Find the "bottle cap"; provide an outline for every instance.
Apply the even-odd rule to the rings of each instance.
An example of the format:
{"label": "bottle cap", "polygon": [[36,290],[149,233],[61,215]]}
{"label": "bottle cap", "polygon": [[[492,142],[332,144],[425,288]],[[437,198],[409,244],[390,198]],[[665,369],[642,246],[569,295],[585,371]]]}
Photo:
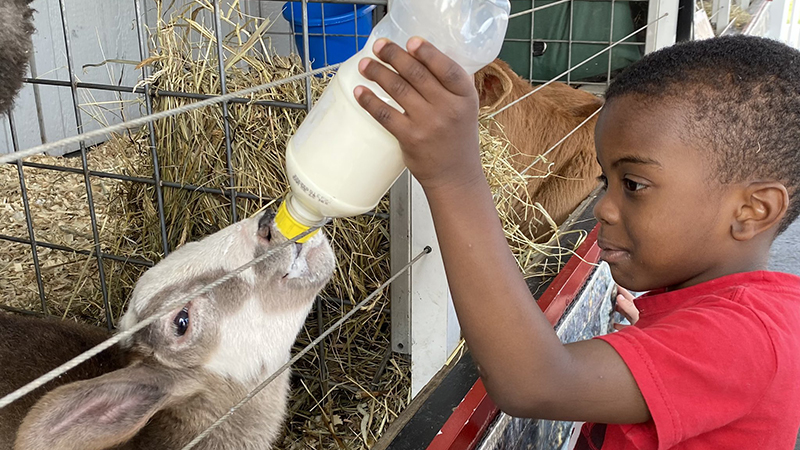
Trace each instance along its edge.
{"label": "bottle cap", "polygon": [[[278,230],[286,237],[290,239],[312,228],[297,221],[288,211],[287,206],[288,201],[285,200],[279,208],[275,218],[275,223]],[[304,243],[320,230],[318,229],[313,232],[296,241],[299,243]]]}

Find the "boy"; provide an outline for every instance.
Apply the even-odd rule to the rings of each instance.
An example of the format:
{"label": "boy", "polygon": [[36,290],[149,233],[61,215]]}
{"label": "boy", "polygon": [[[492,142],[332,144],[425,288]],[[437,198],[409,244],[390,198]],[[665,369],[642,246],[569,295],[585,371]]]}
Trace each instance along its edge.
{"label": "boy", "polygon": [[616,283],[627,289],[651,292],[636,301],[640,316],[636,325],[604,337],[562,345],[533,301],[508,248],[480,165],[477,125],[477,99],[470,77],[430,44],[413,37],[405,50],[383,39],[375,43],[374,53],[398,72],[366,58],[359,66],[365,77],[379,83],[406,110],[401,115],[361,85],[353,91],[359,103],[400,141],[407,166],[423,186],[431,208],[452,295],[463,331],[489,394],[502,409],[511,415],[586,422],[577,449],[792,449],[800,423],[800,277],[765,271],[771,241],[797,217],[800,203],[800,53],[774,41],[740,36],[679,44],[647,56],[619,76],[610,87],[596,129],[596,148],[606,190],[594,210],[600,226],[598,241]]}

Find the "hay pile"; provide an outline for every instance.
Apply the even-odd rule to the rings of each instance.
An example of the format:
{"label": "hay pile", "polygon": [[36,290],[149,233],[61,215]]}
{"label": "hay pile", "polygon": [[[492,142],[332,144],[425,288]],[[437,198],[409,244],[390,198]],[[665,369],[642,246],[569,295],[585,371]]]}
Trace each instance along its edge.
{"label": "hay pile", "polygon": [[[391,353],[387,291],[326,340],[324,349],[315,349],[295,367],[289,422],[279,448],[369,448],[410,401],[410,365],[404,356]],[[297,349],[307,344],[389,277],[389,248],[388,199],[384,199],[373,214],[333,221],[326,229],[337,257],[337,270],[298,339]],[[232,142],[232,172],[235,189],[257,199],[239,198],[236,205],[240,219],[281,200],[288,190],[283,168],[285,145],[304,117],[306,111],[245,104],[230,104],[229,111]],[[146,82],[157,89],[217,95],[220,91],[210,5],[198,0],[172,16],[165,18],[161,2],[156,2],[159,24],[151,33],[152,53],[145,62],[154,73]],[[221,107],[216,106],[155,122],[156,149],[164,181],[225,190],[230,184]],[[97,205],[104,251],[156,262],[164,256],[154,187],[135,183],[106,181],[95,183]],[[509,165],[512,149],[506,140],[490,135],[485,119],[480,131],[484,165],[510,245],[524,273],[540,276],[542,271],[557,272],[558,267],[542,267],[537,264],[543,254],[568,254],[570,250],[534,243],[518,228],[511,201],[525,194],[526,177],[520,175]],[[225,39],[227,90],[233,91],[302,73],[302,64],[298,57],[281,57],[270,54],[266,27],[242,15],[235,6],[223,12],[223,21],[233,25],[234,32]],[[165,223],[170,249],[214,232],[230,224],[231,202],[227,196],[164,187]],[[77,256],[55,266],[75,268],[65,289],[48,288],[50,305],[60,313],[92,323],[102,323],[103,315],[98,286],[89,275],[97,268],[92,258]],[[133,136],[118,136],[90,155],[101,170],[151,178],[154,172],[146,127]],[[85,240],[89,213],[78,208],[86,203],[82,179],[75,179],[70,187],[52,187],[50,192],[72,216],[55,220],[53,224],[83,220],[82,232],[70,234],[84,239],[77,244],[90,250],[91,240]],[[114,320],[118,318],[142,267],[109,262],[107,268]],[[298,81],[252,95],[252,100],[272,100],[305,103],[305,84]],[[4,302],[36,310],[35,282],[29,275],[18,296]],[[188,99],[160,97],[154,99],[155,112],[184,105]],[[310,79],[313,97],[319,97],[328,78]],[[69,235],[65,232],[41,236],[57,243]],[[19,272],[33,274],[30,264]],[[16,218],[20,209],[15,205],[11,214]],[[7,180],[11,187],[15,168]],[[36,229],[43,228],[37,217]]]}

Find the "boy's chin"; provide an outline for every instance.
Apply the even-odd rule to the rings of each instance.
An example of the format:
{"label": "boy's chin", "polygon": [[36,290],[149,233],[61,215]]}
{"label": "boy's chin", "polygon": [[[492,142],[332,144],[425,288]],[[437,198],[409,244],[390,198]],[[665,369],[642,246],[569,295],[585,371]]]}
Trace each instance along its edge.
{"label": "boy's chin", "polygon": [[619,286],[634,292],[644,292],[660,288],[665,286],[657,285],[650,280],[647,280],[645,276],[627,271],[613,264],[609,264],[610,272],[615,283]]}

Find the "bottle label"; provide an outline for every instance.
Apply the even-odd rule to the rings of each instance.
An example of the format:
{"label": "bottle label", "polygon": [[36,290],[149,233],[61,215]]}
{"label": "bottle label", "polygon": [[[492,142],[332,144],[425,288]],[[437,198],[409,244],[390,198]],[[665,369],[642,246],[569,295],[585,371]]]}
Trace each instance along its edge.
{"label": "bottle label", "polygon": [[313,190],[300,179],[297,174],[293,174],[292,178],[298,188],[307,195],[307,197],[321,204],[326,205],[330,205],[330,199],[320,194]]}

